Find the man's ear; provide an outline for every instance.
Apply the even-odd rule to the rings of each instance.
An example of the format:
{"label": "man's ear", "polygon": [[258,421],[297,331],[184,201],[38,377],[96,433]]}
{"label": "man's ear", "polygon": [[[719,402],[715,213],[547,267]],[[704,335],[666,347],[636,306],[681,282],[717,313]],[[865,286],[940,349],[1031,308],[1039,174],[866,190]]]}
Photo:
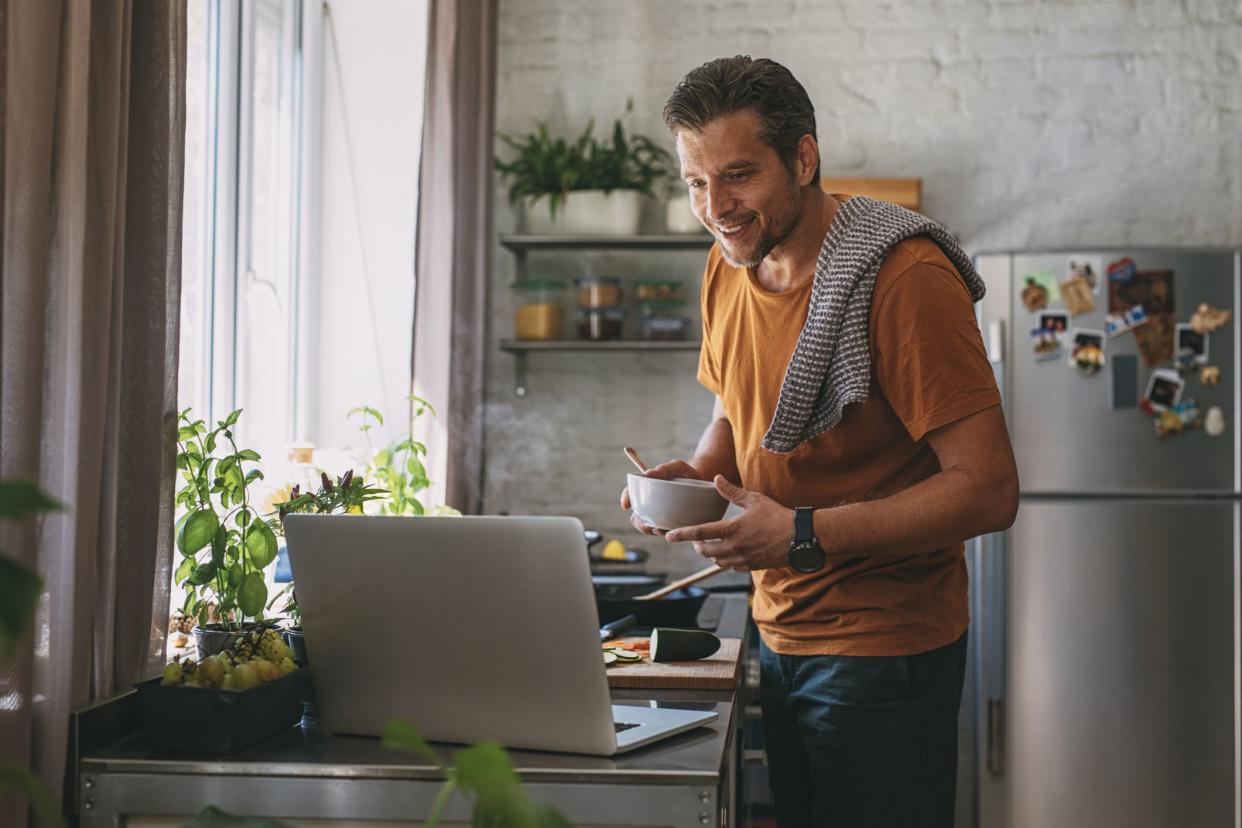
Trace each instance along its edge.
{"label": "man's ear", "polygon": [[798,145],[798,174],[797,179],[799,186],[806,186],[810,184],[820,161],[818,144],[815,138],[808,133],[803,135]]}

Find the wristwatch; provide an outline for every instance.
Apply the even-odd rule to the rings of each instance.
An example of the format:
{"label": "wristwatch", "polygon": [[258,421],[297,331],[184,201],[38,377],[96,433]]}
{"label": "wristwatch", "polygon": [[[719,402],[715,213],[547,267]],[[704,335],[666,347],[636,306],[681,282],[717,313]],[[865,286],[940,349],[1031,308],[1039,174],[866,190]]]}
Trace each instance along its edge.
{"label": "wristwatch", "polygon": [[797,507],[794,511],[794,536],[787,554],[788,565],[798,573],[813,573],[822,569],[826,559],[826,554],[815,537],[813,525],[814,508],[810,507]]}

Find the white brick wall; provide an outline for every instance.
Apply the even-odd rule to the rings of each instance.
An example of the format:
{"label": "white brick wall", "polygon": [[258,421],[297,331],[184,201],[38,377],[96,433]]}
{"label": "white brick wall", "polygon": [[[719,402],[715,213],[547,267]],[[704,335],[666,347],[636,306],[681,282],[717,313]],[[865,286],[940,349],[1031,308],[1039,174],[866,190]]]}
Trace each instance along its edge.
{"label": "white brick wall", "polygon": [[[810,2],[502,0],[499,27],[498,129],[524,131],[539,116],[566,133],[581,129],[589,117],[608,126],[631,95],[636,104],[627,126],[654,136],[665,135],[659,114],[666,96],[687,70],[713,57],[743,53],[780,60],[803,82],[816,106],[825,173],[852,176],[918,176],[924,179],[925,211],[958,234],[968,250],[1099,244],[1242,244],[1242,2],[1235,0],[1140,0],[1085,2],[1062,0],[845,0]],[[575,514],[603,530],[622,530],[625,518],[613,505],[628,465],[618,449],[627,442],[640,447],[649,460],[690,452],[710,407],[710,397],[694,382],[694,356],[561,355],[532,358],[529,397],[519,400],[512,395],[512,358],[493,349],[490,354],[487,510]],[[576,275],[596,264],[614,275],[681,274],[696,291],[701,254],[647,255],[638,257],[533,259],[540,271]],[[498,247],[494,253],[493,340],[510,334],[512,257]],[[497,187],[497,229],[512,230],[516,218]],[[669,568],[688,569],[699,561],[683,551]]]}

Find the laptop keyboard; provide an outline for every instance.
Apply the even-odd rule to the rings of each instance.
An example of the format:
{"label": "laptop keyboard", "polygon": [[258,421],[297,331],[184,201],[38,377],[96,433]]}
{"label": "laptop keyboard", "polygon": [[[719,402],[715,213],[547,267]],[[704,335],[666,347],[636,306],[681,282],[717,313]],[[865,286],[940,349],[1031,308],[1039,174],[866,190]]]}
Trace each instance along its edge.
{"label": "laptop keyboard", "polygon": [[617,733],[640,726],[639,723],[627,723],[614,721],[614,728]]}

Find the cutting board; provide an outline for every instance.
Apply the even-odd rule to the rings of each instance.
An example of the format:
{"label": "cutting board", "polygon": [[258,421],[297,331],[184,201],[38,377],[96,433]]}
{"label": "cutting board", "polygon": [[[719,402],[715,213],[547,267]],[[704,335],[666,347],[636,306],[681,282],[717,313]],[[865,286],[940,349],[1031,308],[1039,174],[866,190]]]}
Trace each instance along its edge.
{"label": "cutting board", "polygon": [[[739,660],[740,638],[723,638],[721,642],[721,648],[710,658],[693,661],[656,663],[648,661],[646,655],[641,663],[611,665],[606,668],[609,686],[613,688],[682,689],[712,689],[731,690],[736,688],[739,677]],[[632,641],[638,639],[622,639],[622,641]]]}

